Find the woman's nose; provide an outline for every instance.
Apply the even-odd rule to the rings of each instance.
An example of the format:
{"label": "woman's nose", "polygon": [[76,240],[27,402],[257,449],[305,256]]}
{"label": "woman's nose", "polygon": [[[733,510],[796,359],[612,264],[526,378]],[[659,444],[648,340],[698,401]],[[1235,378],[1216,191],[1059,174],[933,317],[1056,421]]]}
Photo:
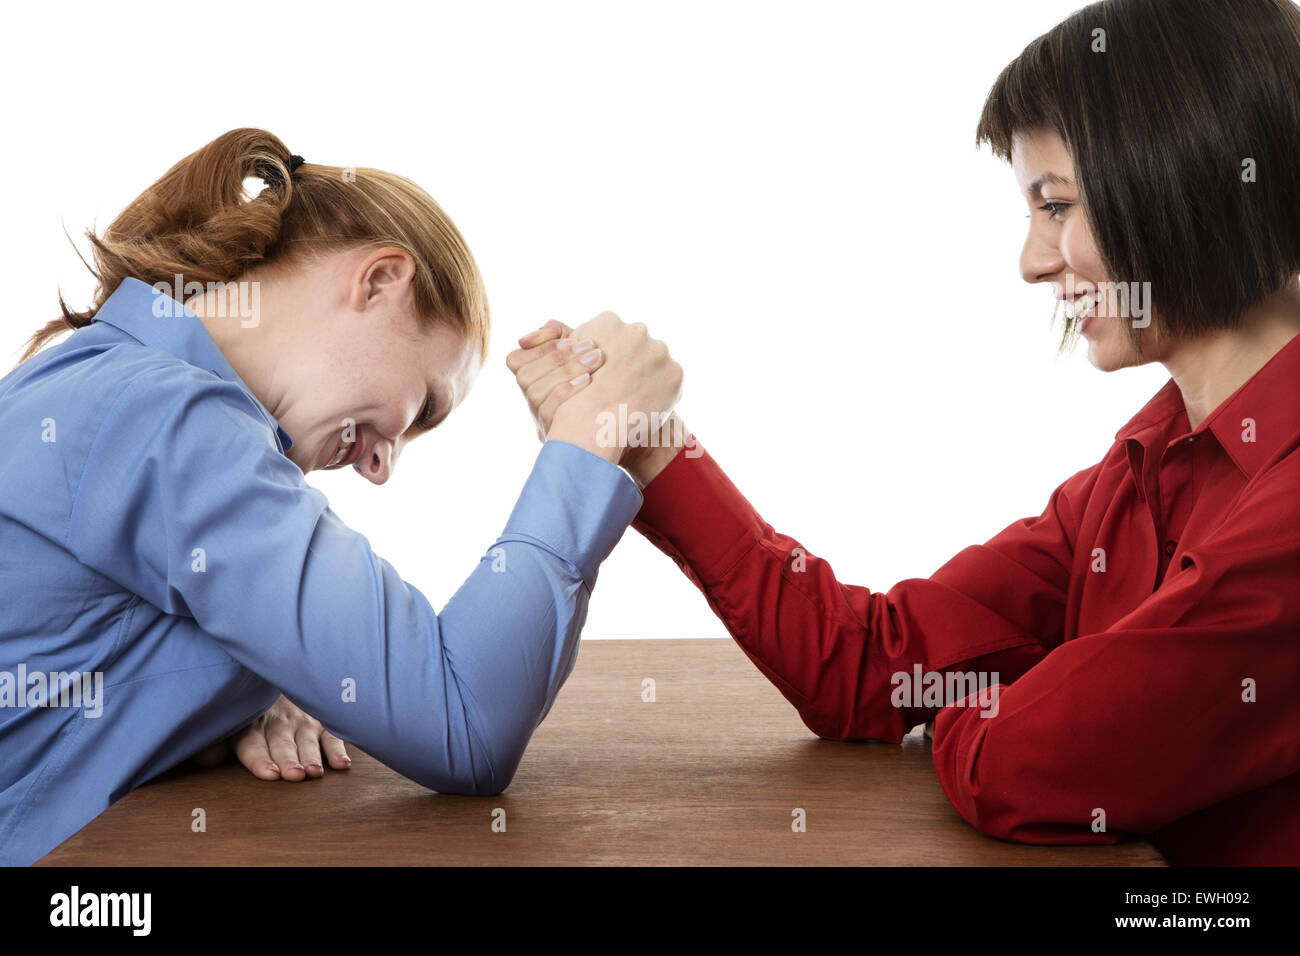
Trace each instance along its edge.
{"label": "woman's nose", "polygon": [[393,444],[387,439],[379,438],[355,464],[355,468],[366,478],[377,485],[382,485],[388,480],[395,465],[395,456],[393,452]]}
{"label": "woman's nose", "polygon": [[1032,284],[1049,281],[1064,270],[1064,262],[1059,250],[1055,245],[1044,241],[1031,234],[1026,240],[1020,259],[1020,267],[1024,281]]}

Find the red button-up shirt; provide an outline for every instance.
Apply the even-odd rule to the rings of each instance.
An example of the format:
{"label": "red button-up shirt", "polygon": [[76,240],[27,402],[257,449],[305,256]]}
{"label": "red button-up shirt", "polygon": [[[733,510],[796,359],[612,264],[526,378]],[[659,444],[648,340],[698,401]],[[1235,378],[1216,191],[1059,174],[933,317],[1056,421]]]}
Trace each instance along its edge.
{"label": "red button-up shirt", "polygon": [[[778,687],[813,732],[825,738],[898,741],[918,724],[935,719],[933,757],[941,784],[957,812],[986,835],[1027,843],[1113,843],[1128,835],[1147,834],[1172,864],[1300,863],[1300,340],[1298,335],[1193,431],[1172,378],[1118,434],[1106,458],[1056,487],[1041,515],[1016,521],[984,544],[965,548],[928,578],[903,580],[885,593],[839,582],[828,563],[766,524],[697,441],[698,458],[682,452],[647,486],[635,528],[678,562],[755,665]],[[960,699],[909,697],[900,675],[927,676],[932,673],[987,680],[985,692]]]}

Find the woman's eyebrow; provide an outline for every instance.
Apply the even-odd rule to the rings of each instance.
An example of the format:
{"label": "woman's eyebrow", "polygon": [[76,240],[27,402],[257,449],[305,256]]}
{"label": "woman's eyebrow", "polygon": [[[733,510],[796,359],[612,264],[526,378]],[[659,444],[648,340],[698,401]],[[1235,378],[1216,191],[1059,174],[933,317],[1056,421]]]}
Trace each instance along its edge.
{"label": "woman's eyebrow", "polygon": [[1057,185],[1073,188],[1074,184],[1072,180],[1057,175],[1047,171],[1034,180],[1027,188],[1026,192],[1030,199],[1041,199],[1041,188],[1044,184]]}

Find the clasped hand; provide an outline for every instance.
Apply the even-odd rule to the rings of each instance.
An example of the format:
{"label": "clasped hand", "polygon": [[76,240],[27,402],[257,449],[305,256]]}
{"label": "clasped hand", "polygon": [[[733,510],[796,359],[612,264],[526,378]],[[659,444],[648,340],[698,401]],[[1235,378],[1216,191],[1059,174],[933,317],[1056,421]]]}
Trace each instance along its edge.
{"label": "clasped hand", "polygon": [[[643,323],[625,323],[613,312],[604,312],[574,330],[555,320],[519,339],[519,347],[505,358],[526,398],[541,440],[563,440],[626,467],[643,487],[680,446],[686,429],[672,411],[681,396],[683,373],[663,342],[650,337]],[[641,441],[625,427],[609,429],[608,422],[626,423],[639,413],[659,429]]]}

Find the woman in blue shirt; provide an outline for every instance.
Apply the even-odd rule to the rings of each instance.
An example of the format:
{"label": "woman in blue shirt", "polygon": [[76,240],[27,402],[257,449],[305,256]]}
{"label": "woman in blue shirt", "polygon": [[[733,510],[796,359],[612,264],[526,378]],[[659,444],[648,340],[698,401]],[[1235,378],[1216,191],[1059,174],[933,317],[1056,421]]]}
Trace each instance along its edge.
{"label": "woman in blue shirt", "polygon": [[[544,444],[501,535],[440,613],[331,511],[324,495],[304,482],[305,472],[351,465],[375,484],[385,482],[406,443],[438,424],[464,399],[485,356],[490,321],[482,281],[465,241],[437,204],[412,182],[384,171],[304,164],[267,132],[242,128],[224,135],[174,166],[92,241],[99,287],[92,309],[64,314],[33,336],[23,362],[0,382],[0,588],[0,863],[29,865],[131,789],[253,722],[285,694],[281,713],[312,713],[331,736],[351,741],[412,780],[444,793],[493,794],[507,787],[531,735],[572,669],[596,572],[640,507],[639,488],[618,466],[628,454],[595,428],[602,410],[672,408],[680,392],[681,370],[643,328],[604,314],[594,322],[602,348],[557,349],[533,385],[542,396],[565,382]],[[279,775],[264,744],[240,755],[263,776]],[[315,733],[298,723],[298,751],[312,753]],[[342,745],[326,735],[326,753],[343,765]],[[268,184],[255,197],[243,191],[250,176]],[[71,327],[74,334],[42,351],[46,340]]]}

